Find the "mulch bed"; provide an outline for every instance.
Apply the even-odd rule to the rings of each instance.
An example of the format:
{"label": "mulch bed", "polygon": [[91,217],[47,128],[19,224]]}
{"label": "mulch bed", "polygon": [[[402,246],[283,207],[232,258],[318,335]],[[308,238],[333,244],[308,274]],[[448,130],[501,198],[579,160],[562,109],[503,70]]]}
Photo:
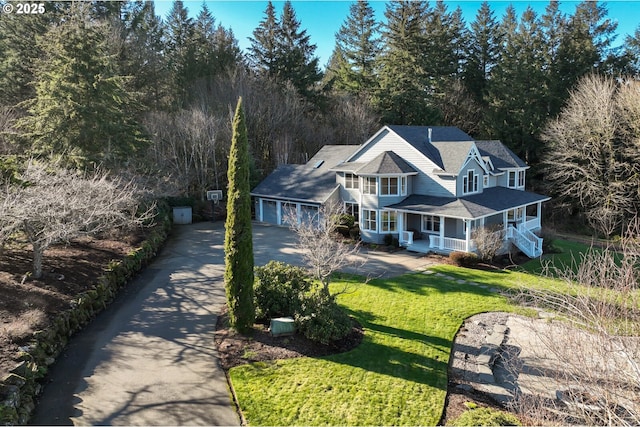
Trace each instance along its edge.
{"label": "mulch bed", "polygon": [[343,339],[325,345],[314,342],[297,333],[293,335],[273,337],[268,330],[268,325],[256,323],[251,333],[247,335],[243,335],[229,328],[229,317],[226,307],[223,313],[218,316],[215,336],[215,340],[221,365],[226,370],[236,366],[253,362],[286,359],[305,356],[310,357],[319,357],[346,352],[355,348],[362,342],[364,331],[361,325],[355,321],[350,334]]}

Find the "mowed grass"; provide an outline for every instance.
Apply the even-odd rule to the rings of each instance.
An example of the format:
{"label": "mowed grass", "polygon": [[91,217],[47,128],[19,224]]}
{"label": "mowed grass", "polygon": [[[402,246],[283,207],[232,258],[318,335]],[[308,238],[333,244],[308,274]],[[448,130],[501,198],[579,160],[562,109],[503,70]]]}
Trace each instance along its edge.
{"label": "mowed grass", "polygon": [[[361,345],[350,352],[323,358],[303,358],[248,365],[232,368],[230,375],[242,411],[249,425],[436,425],[442,414],[447,388],[447,371],[452,341],[464,319],[479,312],[514,309],[505,298],[490,290],[457,281],[476,271],[443,266],[433,269],[447,276],[417,273],[358,285],[358,278],[350,279],[355,291],[339,296],[338,302],[365,327],[365,336]],[[342,288],[345,283],[336,283],[336,288]]]}

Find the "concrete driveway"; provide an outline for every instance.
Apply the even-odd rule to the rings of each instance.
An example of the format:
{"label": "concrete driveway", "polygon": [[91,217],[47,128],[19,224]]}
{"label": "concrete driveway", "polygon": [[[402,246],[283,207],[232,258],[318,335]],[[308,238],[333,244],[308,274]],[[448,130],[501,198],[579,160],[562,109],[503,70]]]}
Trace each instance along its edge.
{"label": "concrete driveway", "polygon": [[[224,274],[224,231],[222,222],[174,226],[173,236],[156,260],[130,284],[114,303],[73,339],[52,367],[44,390],[30,424],[48,425],[238,425],[239,421],[224,375],[218,364],[213,340],[217,315],[225,304]],[[255,266],[263,265],[273,259],[297,265],[302,263],[295,236],[286,228],[254,224]],[[411,271],[428,263],[424,257],[402,251],[392,254],[362,251],[361,258],[367,262],[353,272],[372,277],[387,277]]]}

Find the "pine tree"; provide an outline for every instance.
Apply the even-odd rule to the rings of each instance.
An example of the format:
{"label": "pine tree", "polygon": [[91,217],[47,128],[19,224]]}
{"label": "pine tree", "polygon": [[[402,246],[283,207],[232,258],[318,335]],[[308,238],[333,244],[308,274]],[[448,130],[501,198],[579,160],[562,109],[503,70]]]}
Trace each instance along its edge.
{"label": "pine tree", "polygon": [[335,58],[337,62],[331,70],[335,77],[334,82],[334,88],[354,95],[369,95],[375,92],[377,86],[376,69],[375,69],[377,57],[381,49],[381,40],[379,34],[380,24],[375,21],[373,9],[367,0],[360,0],[350,5],[350,13],[346,20],[336,34]]}
{"label": "pine tree", "polygon": [[539,152],[542,147],[537,136],[547,116],[545,80],[542,64],[543,38],[540,22],[535,12],[530,7],[524,12],[519,24],[513,7],[509,7],[501,24],[504,35],[504,44],[499,61],[493,71],[489,87],[489,125],[491,129],[491,136],[503,140],[517,154],[530,164],[537,163]]}
{"label": "pine tree", "polygon": [[387,21],[383,29],[383,37],[385,44],[377,66],[379,73],[380,89],[375,97],[375,102],[386,123],[417,125],[424,125],[437,123],[440,118],[437,109],[433,104],[428,89],[430,85],[429,76],[426,71],[428,58],[424,57],[422,50],[424,42],[424,24],[427,20],[429,10],[426,3],[403,0],[387,4],[385,14]]}
{"label": "pine tree", "polygon": [[269,1],[265,10],[265,18],[260,22],[258,27],[253,32],[253,38],[250,38],[251,44],[248,55],[250,65],[257,74],[262,76],[275,77],[277,73],[277,68],[276,63],[279,57],[277,40],[280,22],[277,19],[275,9],[272,2]]}
{"label": "pine tree", "polygon": [[14,106],[21,102],[31,98],[35,95],[34,87],[30,84],[34,77],[33,72],[34,63],[44,54],[34,42],[45,34],[52,19],[53,13],[49,4],[45,4],[46,12],[42,14],[31,14],[21,15],[0,13],[0,88],[0,105]]}
{"label": "pine tree", "polygon": [[188,12],[181,0],[175,0],[166,22],[166,55],[173,88],[174,103],[178,105],[184,103],[187,97],[189,87],[194,82],[196,73],[194,34],[194,24],[192,19],[188,17]]}
{"label": "pine tree", "polygon": [[291,2],[286,0],[283,7],[277,41],[278,58],[276,62],[277,71],[276,82],[290,82],[302,97],[313,102],[316,96],[316,85],[322,78],[318,65],[318,58],[314,56],[316,45],[310,43],[310,37],[305,30],[300,30],[301,23],[297,18]]}
{"label": "pine tree", "polygon": [[108,37],[109,28],[104,24],[90,19],[88,3],[74,3],[67,17],[57,26],[52,26],[43,38],[38,39],[38,48],[46,54],[35,64],[34,73],[35,97],[21,104],[30,114],[18,122],[28,149],[34,155],[61,156],[69,162],[82,165],[92,161],[112,166],[133,154],[144,141],[139,127],[132,117],[135,111],[130,98],[123,86],[123,78],[117,74],[117,60],[109,54]]}
{"label": "pine tree", "polygon": [[143,108],[148,110],[160,108],[169,104],[168,95],[169,88],[166,77],[168,72],[168,66],[164,53],[164,27],[160,19],[155,13],[154,3],[151,1],[135,2],[135,5],[125,12],[124,21],[126,29],[120,60],[121,75],[126,76],[125,86],[129,93],[136,97]]}
{"label": "pine tree", "polygon": [[228,177],[227,212],[225,239],[225,270],[224,277],[226,288],[227,301],[231,323],[239,332],[246,333],[251,330],[255,317],[255,310],[253,298],[254,264],[251,218],[250,181],[250,164],[248,140],[242,98],[239,98],[232,126],[232,140],[229,156]]}
{"label": "pine tree", "polygon": [[492,70],[497,63],[501,40],[498,23],[488,2],[484,1],[477,13],[475,19],[471,24],[470,38],[466,55],[466,61],[464,66],[463,77],[467,88],[473,95],[476,101],[484,105],[486,95],[487,85],[491,75]]}

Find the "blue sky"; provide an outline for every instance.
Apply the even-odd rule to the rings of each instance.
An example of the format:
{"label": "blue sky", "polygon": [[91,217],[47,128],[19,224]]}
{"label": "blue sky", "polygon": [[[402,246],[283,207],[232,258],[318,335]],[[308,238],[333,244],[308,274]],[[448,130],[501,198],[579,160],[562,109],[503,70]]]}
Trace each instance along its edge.
{"label": "blue sky", "polygon": [[[322,68],[327,63],[334,47],[335,41],[334,36],[348,15],[351,2],[338,0],[291,0],[302,28],[307,30],[312,42],[317,45],[316,54],[319,58]],[[245,52],[250,44],[248,39],[263,17],[267,2],[247,0],[236,1],[222,0],[205,0],[217,23],[232,28],[241,48]],[[640,0],[632,1],[612,1],[606,2],[609,17],[618,22],[618,36],[615,45],[622,44],[626,36],[634,33],[640,22]],[[519,15],[530,5],[541,15],[548,1],[489,1],[497,19],[500,20],[508,4],[513,4]],[[473,21],[482,1],[445,1],[451,11],[460,6],[467,24]],[[156,0],[156,13],[165,19],[172,5],[173,0]],[[204,0],[183,0],[191,16],[196,16]],[[384,21],[384,13],[386,1],[370,1],[379,21]],[[578,1],[565,1],[560,3],[563,12],[573,14]],[[282,10],[283,1],[273,1],[279,16]]]}

